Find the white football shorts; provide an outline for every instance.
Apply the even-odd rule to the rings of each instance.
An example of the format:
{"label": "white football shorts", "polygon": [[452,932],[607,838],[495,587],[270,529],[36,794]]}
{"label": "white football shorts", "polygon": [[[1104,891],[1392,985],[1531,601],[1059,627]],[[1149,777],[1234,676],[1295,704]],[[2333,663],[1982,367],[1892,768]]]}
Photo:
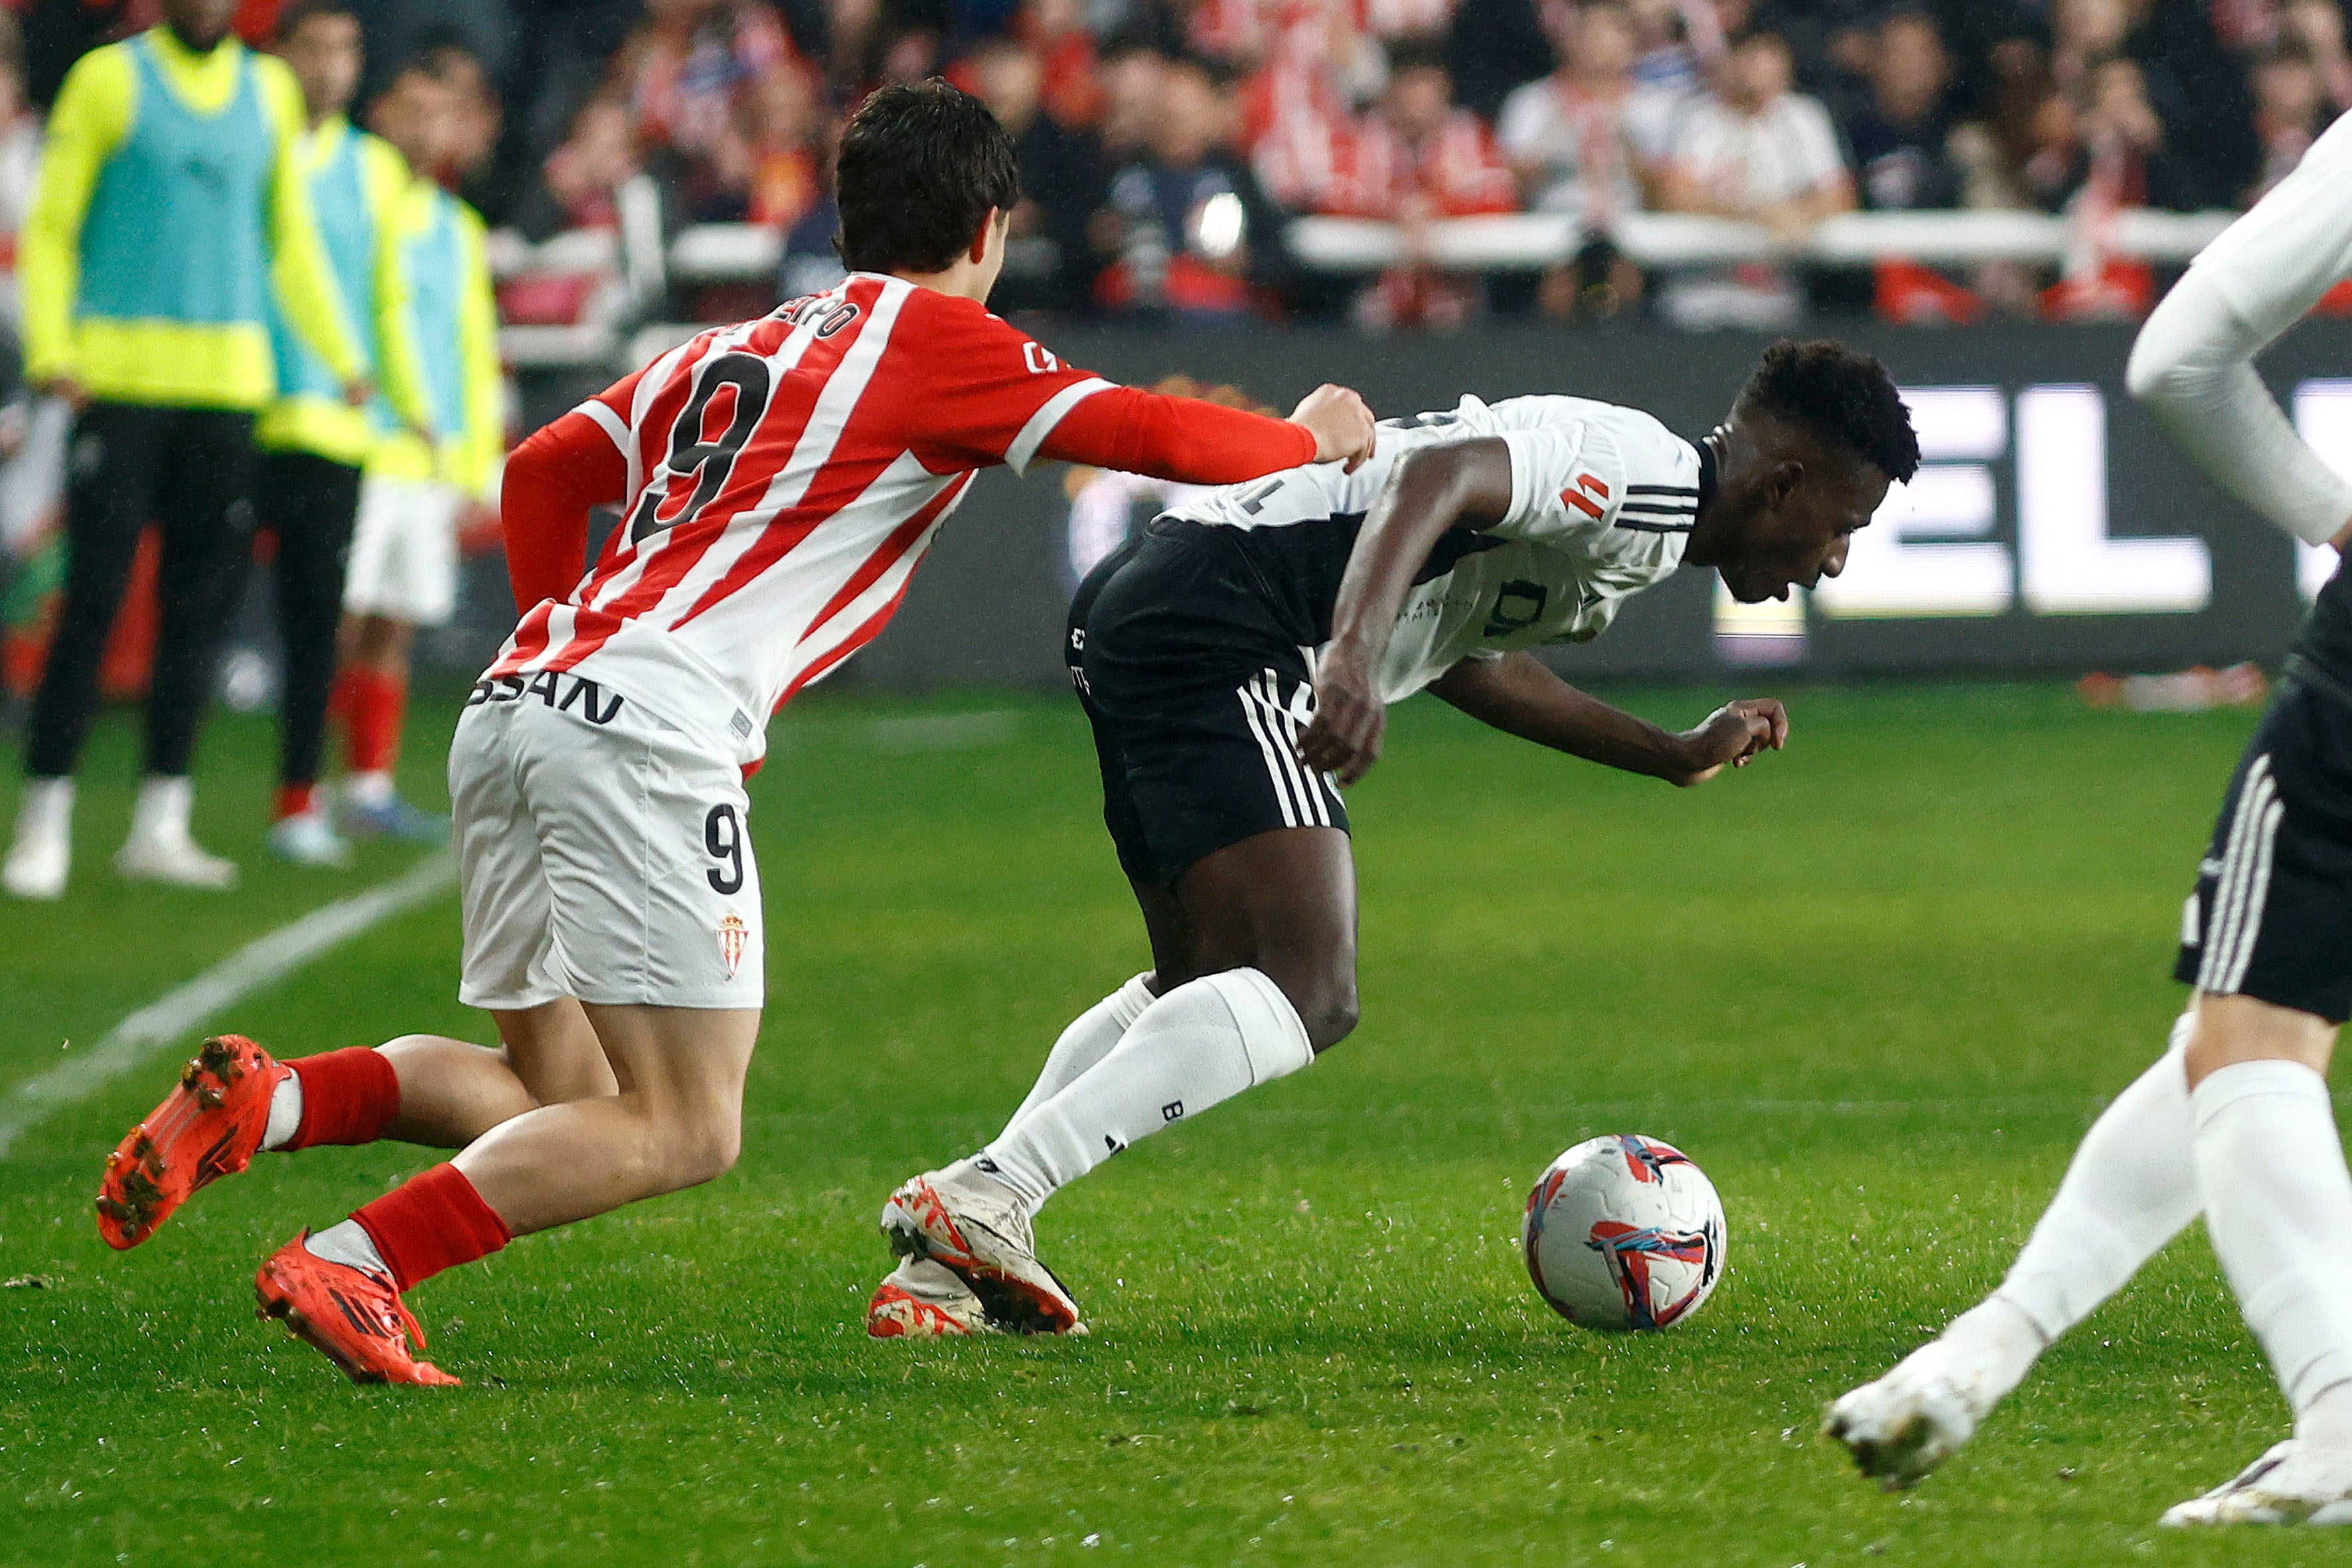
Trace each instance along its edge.
{"label": "white football shorts", "polygon": [[460,1001],[477,1008],[515,1011],[570,995],[593,1004],[719,1008],[761,1007],[764,973],[761,888],[747,826],[748,802],[739,767],[608,687],[576,675],[546,673],[478,682],[453,737],[449,777],[464,922]]}
{"label": "white football shorts", "polygon": [[343,606],[352,615],[381,616],[419,626],[439,626],[449,619],[455,608],[458,565],[457,526],[465,498],[457,488],[431,480],[370,475],[362,479],[348,564]]}

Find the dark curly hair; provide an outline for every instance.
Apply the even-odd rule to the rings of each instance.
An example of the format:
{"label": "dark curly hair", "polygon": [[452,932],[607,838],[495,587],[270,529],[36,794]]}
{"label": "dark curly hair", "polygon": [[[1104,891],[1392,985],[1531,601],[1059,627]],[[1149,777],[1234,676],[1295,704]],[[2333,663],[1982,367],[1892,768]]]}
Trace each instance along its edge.
{"label": "dark curly hair", "polygon": [[1909,481],[1918,468],[1921,454],[1907,410],[1881,361],[1830,340],[1783,340],[1769,346],[1735,404],[1735,414],[1768,414],[1805,428],[1826,442],[1863,458],[1896,481]]}

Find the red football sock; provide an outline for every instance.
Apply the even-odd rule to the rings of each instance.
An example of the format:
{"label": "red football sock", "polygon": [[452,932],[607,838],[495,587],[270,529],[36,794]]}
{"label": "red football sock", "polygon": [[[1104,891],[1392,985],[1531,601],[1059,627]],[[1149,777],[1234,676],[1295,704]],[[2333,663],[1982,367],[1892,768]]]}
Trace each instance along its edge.
{"label": "red football sock", "polygon": [[353,773],[390,772],[397,757],[404,712],[407,682],[404,676],[376,669],[355,668],[346,672],[349,700],[345,721],[347,728],[347,763]]}
{"label": "red football sock", "polygon": [[367,1234],[392,1273],[395,1289],[404,1292],[440,1272],[500,1250],[511,1238],[511,1231],[454,1164],[446,1163],[430,1169],[350,1215]]}
{"label": "red football sock", "polygon": [[313,783],[281,784],[277,795],[274,820],[283,820],[289,817],[308,814],[314,808],[316,787]]}
{"label": "red football sock", "polygon": [[392,1061],[372,1047],[352,1047],[286,1062],[301,1082],[303,1111],[297,1131],[284,1148],[288,1151],[320,1145],[356,1145],[375,1142],[400,1108],[400,1085]]}

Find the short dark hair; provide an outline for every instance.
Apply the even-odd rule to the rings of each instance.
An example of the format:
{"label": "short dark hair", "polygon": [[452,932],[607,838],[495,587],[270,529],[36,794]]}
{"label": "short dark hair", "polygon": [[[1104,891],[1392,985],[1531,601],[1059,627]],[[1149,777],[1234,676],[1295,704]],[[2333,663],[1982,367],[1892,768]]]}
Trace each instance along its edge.
{"label": "short dark hair", "polygon": [[274,36],[280,44],[289,39],[310,21],[322,17],[347,17],[355,22],[360,21],[356,0],[296,0],[281,11],[277,20]]}
{"label": "short dark hair", "polygon": [[857,272],[942,271],[966,250],[991,208],[1009,214],[1020,198],[1021,187],[1014,144],[999,121],[980,100],[941,80],[880,88],[856,110],[842,136],[836,168],[836,196],[842,229],[835,244],[845,266]]}
{"label": "short dark hair", "polygon": [[1892,480],[1907,482],[1916,472],[1921,456],[1908,412],[1881,361],[1831,340],[1797,341],[1783,339],[1769,347],[1737,400],[1735,413],[1769,415],[1790,422],[1875,466]]}

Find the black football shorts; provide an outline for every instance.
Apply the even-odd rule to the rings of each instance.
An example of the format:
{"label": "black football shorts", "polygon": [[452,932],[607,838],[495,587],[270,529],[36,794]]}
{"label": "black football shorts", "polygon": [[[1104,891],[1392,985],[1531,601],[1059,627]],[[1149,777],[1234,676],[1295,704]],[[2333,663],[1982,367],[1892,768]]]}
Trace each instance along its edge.
{"label": "black football shorts", "polygon": [[2185,915],[2176,978],[2210,993],[2246,995],[2341,1023],[2352,1015],[2352,692],[2339,691],[2326,675],[2292,666],[2252,740],[2231,781]]}
{"label": "black football shorts", "polygon": [[1346,808],[1329,775],[1307,770],[1295,749],[1314,711],[1312,628],[1295,624],[1226,530],[1161,517],[1088,573],[1072,604],[1064,655],[1092,727],[1103,781],[1106,820],[1123,869],[1136,882],[1168,888],[1204,856],[1264,832],[1288,827],[1349,827]]}

